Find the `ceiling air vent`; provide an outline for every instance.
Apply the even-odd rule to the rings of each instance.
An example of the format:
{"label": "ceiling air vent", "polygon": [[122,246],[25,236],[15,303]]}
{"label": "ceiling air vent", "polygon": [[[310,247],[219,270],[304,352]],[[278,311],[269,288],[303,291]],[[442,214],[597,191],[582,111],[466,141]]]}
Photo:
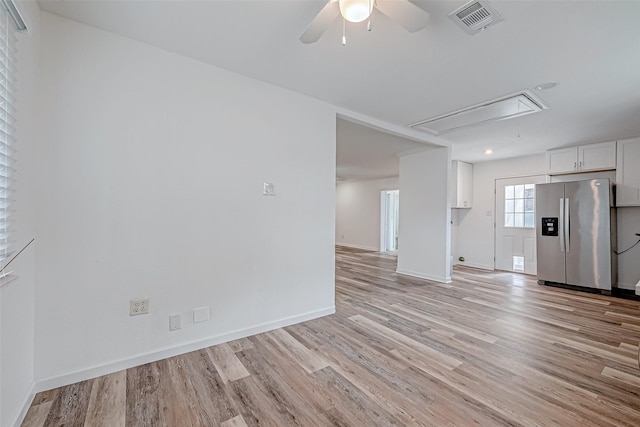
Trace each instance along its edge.
{"label": "ceiling air vent", "polygon": [[513,118],[541,111],[548,108],[540,99],[535,97],[531,92],[526,90],[517,93],[461,109],[442,115],[415,123],[409,126],[411,127],[427,131],[435,135],[440,135],[462,129],[490,123],[496,121]]}
{"label": "ceiling air vent", "polygon": [[474,0],[457,9],[449,14],[449,17],[466,32],[470,34],[475,34],[486,28],[495,24],[503,20],[499,13],[486,1],[476,1]]}

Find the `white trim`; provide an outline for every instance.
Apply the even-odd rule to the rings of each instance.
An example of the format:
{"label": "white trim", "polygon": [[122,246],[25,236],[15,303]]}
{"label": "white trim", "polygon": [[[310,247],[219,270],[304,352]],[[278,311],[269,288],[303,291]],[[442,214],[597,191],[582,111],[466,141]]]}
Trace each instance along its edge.
{"label": "white trim", "polygon": [[16,5],[13,0],[2,0],[2,3],[7,11],[11,19],[14,23],[18,31],[29,33],[27,26]]}
{"label": "white trim", "polygon": [[3,288],[13,281],[19,277],[11,271],[12,272],[0,273],[0,288]]}
{"label": "white trim", "polygon": [[495,271],[495,269],[492,265],[488,264],[477,263],[465,261],[463,262],[459,262],[454,265],[456,265],[465,267],[469,267],[479,269],[490,271]]}
{"label": "white trim", "polygon": [[380,190],[380,242],[379,251],[382,252],[386,250],[386,217],[386,190]]}
{"label": "white trim", "polygon": [[640,283],[639,283],[635,285],[635,293],[636,295],[640,295]]}
{"label": "white trim", "polygon": [[444,277],[427,275],[420,273],[404,270],[396,270],[396,273],[400,274],[419,278],[437,282],[442,283],[451,283],[452,281],[451,277],[449,276]]}
{"label": "white trim", "polygon": [[335,305],[323,309],[264,323],[247,328],[230,332],[200,340],[165,348],[150,352],[122,359],[108,363],[78,370],[60,375],[38,380],[35,383],[35,391],[39,392],[94,378],[137,366],[205,348],[226,342],[250,336],[314,319],[335,313]]}
{"label": "white trim", "polygon": [[336,246],[342,246],[357,249],[367,250],[377,252],[381,251],[380,250],[380,248],[376,247],[360,245],[357,245],[345,243],[336,243]]}
{"label": "white trim", "polygon": [[36,386],[35,382],[32,382],[30,389],[26,396],[21,409],[14,420],[10,425],[16,427],[20,427],[24,420],[31,405],[36,394]]}

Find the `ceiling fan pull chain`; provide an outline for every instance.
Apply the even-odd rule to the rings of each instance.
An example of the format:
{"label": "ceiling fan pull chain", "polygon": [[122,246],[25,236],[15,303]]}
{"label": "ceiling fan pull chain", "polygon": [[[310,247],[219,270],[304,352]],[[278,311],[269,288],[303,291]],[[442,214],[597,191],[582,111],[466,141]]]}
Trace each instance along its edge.
{"label": "ceiling fan pull chain", "polygon": [[[367,31],[370,32],[372,28],[372,18],[373,14],[372,12],[369,16],[369,19],[367,25]],[[369,0],[369,10],[372,11],[373,11],[372,6],[373,8],[372,2],[373,4],[374,0]]]}
{"label": "ceiling fan pull chain", "polygon": [[343,17],[343,28],[342,45],[345,46],[346,46],[346,21]]}

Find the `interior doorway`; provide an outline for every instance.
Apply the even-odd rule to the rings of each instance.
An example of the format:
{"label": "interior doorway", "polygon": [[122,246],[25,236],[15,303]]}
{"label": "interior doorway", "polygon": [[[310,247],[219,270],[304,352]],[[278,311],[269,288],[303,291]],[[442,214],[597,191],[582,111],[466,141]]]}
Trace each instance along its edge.
{"label": "interior doorway", "polygon": [[496,206],[495,225],[495,269],[535,275],[537,271],[536,246],[535,201],[535,184],[547,182],[545,175],[495,180],[495,202]]}
{"label": "interior doorway", "polygon": [[381,192],[381,230],[380,251],[385,252],[394,251],[398,251],[399,201],[399,190],[386,190]]}

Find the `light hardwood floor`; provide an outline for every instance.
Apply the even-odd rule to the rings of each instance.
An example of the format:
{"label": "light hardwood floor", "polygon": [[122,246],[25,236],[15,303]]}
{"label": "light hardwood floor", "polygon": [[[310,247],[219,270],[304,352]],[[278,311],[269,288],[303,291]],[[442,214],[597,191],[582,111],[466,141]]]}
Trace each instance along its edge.
{"label": "light hardwood floor", "polygon": [[336,314],[38,394],[22,426],[286,426],[291,425],[314,426],[336,425],[355,426],[410,425],[447,426],[640,426],[640,372],[638,368],[638,343],[640,339],[640,302],[537,285],[533,277],[507,273],[493,273],[464,268],[455,269],[452,284],[440,284],[395,274],[395,256],[338,247],[336,257]]}

